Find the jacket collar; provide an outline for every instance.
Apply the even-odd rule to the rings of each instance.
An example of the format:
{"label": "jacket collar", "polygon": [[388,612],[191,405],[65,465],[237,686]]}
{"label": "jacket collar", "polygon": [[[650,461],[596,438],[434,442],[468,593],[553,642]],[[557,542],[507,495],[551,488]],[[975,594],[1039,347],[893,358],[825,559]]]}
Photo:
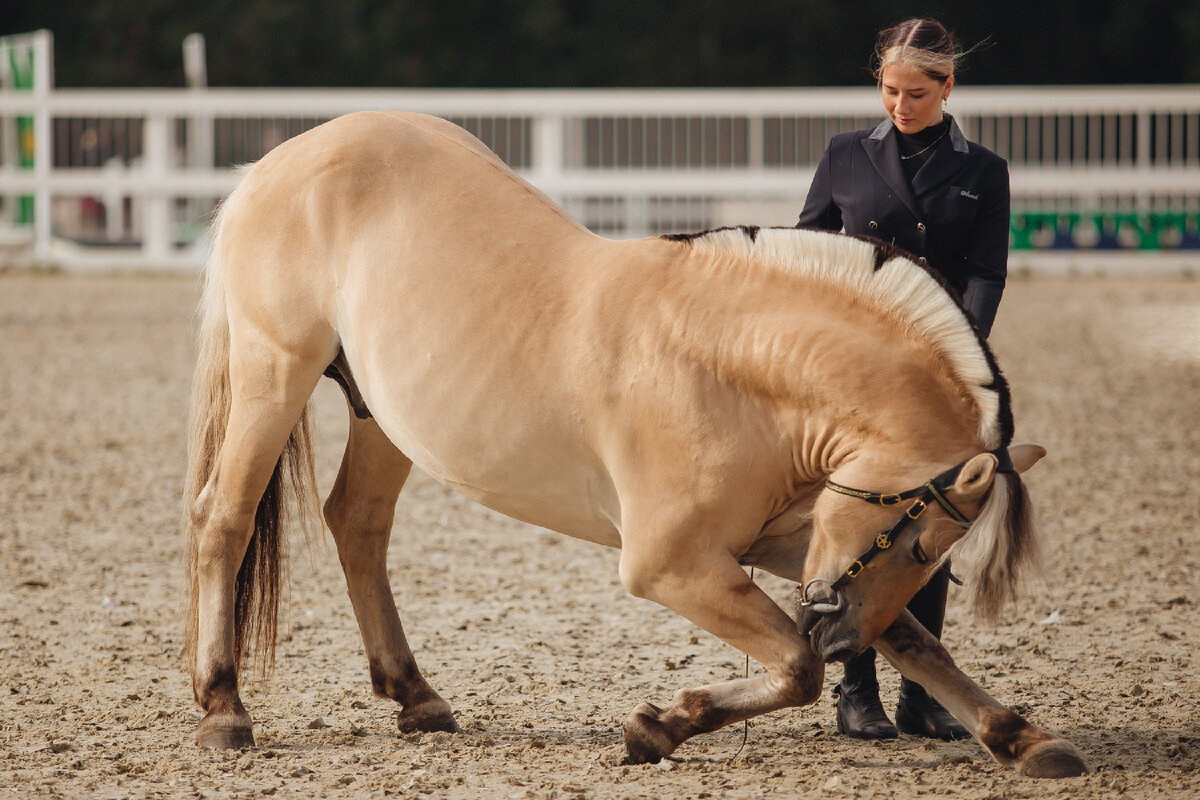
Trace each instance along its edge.
{"label": "jacket collar", "polygon": [[[954,151],[963,154],[969,153],[969,145],[952,115],[947,113],[943,115],[949,123],[949,139]],[[881,141],[895,128],[890,118],[885,118],[872,132],[867,138],[871,140]]]}
{"label": "jacket collar", "polygon": [[932,159],[916,173],[911,186],[901,166],[899,146],[894,125],[890,119],[885,118],[862,143],[875,169],[898,197],[916,218],[921,219],[924,215],[917,198],[953,177],[970,157],[968,142],[952,116],[947,114],[949,129],[947,139],[938,146],[936,158]]}

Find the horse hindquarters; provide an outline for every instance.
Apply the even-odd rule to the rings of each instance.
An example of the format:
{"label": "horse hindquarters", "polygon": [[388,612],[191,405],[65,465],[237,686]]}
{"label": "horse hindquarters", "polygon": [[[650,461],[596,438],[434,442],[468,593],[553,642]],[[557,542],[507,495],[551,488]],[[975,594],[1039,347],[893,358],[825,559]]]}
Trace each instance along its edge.
{"label": "horse hindquarters", "polygon": [[[457,731],[450,706],[431,688],[419,670],[406,639],[389,584],[386,566],[387,550],[397,499],[413,463],[390,443],[373,418],[359,419],[351,412],[349,439],[336,483],[324,507],[325,518],[333,534],[366,651],[373,688],[377,695],[390,698],[401,704],[397,722],[401,731]],[[354,393],[343,383],[353,413]]]}

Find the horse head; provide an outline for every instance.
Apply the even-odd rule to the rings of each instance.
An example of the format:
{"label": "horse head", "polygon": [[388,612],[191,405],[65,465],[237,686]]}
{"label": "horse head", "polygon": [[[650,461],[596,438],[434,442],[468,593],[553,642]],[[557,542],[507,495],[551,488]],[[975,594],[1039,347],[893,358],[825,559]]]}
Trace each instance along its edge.
{"label": "horse head", "polygon": [[968,567],[974,583],[976,609],[994,617],[1014,592],[1020,565],[1033,559],[1033,534],[1020,475],[1047,452],[1038,445],[1025,444],[979,453],[914,487],[879,491],[854,486],[898,486],[897,479],[862,466],[847,469],[849,486],[831,476],[815,506],[813,535],[798,596],[798,625],[810,638],[811,647],[824,661],[843,661],[865,650],[897,617],[914,594],[945,564],[952,551],[972,550],[975,555]]}

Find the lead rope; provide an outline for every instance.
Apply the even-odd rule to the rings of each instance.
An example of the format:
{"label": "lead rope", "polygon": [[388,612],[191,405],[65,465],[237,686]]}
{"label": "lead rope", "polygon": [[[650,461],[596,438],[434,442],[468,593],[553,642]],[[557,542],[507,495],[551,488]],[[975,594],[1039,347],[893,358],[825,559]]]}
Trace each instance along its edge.
{"label": "lead rope", "polygon": [[[731,764],[743,751],[748,741],[749,717],[744,721],[743,738],[739,747],[735,753],[728,759],[727,764]],[[748,680],[750,672],[750,658],[747,653],[745,656],[745,676]],[[752,584],[754,581],[755,567],[751,566],[749,574]]]}

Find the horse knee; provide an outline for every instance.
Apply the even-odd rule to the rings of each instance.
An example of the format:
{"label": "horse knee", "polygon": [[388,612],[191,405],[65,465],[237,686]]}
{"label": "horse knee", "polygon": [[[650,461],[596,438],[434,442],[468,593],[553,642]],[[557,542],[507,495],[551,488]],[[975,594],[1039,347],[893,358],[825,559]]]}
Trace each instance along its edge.
{"label": "horse knee", "polygon": [[824,671],[812,658],[806,658],[802,655],[789,660],[776,677],[776,688],[791,706],[805,706],[816,702],[820,697],[823,689]]}

